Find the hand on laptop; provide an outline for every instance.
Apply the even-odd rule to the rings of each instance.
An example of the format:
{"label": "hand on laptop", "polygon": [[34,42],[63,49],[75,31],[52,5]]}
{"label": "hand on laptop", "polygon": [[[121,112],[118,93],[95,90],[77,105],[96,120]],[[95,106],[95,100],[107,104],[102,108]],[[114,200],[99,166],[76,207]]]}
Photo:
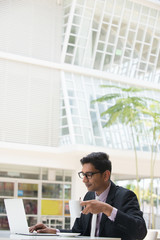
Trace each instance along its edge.
{"label": "hand on laptop", "polygon": [[29,229],[29,233],[30,231],[31,233],[35,231],[38,233],[51,233],[56,234],[56,229],[52,228],[49,228],[45,225],[41,223],[39,223],[35,225],[30,227]]}

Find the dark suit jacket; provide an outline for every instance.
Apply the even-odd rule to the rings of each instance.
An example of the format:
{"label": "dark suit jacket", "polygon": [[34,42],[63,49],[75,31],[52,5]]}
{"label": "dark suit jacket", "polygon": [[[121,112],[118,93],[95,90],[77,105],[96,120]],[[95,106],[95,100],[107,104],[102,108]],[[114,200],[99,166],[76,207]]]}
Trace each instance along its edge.
{"label": "dark suit jacket", "polygon": [[[100,237],[118,237],[124,240],[136,240],[136,239],[140,240],[144,238],[147,232],[146,226],[145,222],[143,218],[143,214],[140,210],[138,201],[136,195],[131,191],[122,187],[117,186],[111,181],[111,186],[106,202],[112,206],[118,209],[116,217],[114,222],[109,219],[105,214],[102,214],[100,225],[99,234]],[[81,213],[81,217],[76,219],[71,232],[78,232],[82,234],[80,235],[86,236],[90,236],[91,220],[92,214],[88,214],[86,215]],[[84,201],[94,199],[96,194],[93,192],[87,192],[84,198]]]}

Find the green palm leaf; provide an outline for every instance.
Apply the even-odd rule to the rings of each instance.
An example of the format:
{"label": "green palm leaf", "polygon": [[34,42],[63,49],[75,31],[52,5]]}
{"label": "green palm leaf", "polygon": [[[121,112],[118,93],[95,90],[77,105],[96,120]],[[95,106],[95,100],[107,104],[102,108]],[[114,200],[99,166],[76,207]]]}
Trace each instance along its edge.
{"label": "green palm leaf", "polygon": [[[148,97],[142,96],[135,96],[137,94],[150,89],[143,89],[135,87],[123,87],[112,85],[101,85],[101,87],[110,89],[116,92],[108,93],[92,101],[92,103],[109,103],[111,106],[101,113],[102,117],[106,116],[106,124],[102,127],[108,127],[119,122],[124,125],[129,125],[131,130],[132,136],[132,141],[134,148],[135,155],[136,169],[137,189],[139,189],[138,184],[139,180],[138,169],[138,163],[137,152],[135,143],[135,139],[139,140],[139,133],[143,131],[143,126],[145,122],[147,129],[149,128],[152,133],[154,141],[156,137],[160,140],[160,101]],[[158,148],[152,145],[151,149],[157,149]],[[134,135],[135,131],[137,133],[135,137]],[[144,117],[148,117],[145,120]],[[105,105],[108,106],[108,104]],[[155,142],[158,143],[158,141]],[[138,196],[139,198],[139,193]]]}

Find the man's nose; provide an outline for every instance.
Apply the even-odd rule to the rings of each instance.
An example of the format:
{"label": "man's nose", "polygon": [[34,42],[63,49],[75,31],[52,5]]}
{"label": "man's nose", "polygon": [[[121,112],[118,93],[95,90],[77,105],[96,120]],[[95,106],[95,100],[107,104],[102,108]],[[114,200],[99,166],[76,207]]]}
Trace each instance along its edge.
{"label": "man's nose", "polygon": [[83,180],[83,182],[88,182],[88,178],[84,175]]}

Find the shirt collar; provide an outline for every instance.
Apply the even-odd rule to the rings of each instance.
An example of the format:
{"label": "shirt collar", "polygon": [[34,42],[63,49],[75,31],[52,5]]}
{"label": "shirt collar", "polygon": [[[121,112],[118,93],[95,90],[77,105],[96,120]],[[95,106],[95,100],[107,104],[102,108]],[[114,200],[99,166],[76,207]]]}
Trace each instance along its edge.
{"label": "shirt collar", "polygon": [[[111,186],[111,182],[110,181],[109,185],[104,192],[103,192],[98,196],[98,200],[104,202],[105,202],[108,196],[109,191]],[[95,198],[97,196],[95,191]]]}

